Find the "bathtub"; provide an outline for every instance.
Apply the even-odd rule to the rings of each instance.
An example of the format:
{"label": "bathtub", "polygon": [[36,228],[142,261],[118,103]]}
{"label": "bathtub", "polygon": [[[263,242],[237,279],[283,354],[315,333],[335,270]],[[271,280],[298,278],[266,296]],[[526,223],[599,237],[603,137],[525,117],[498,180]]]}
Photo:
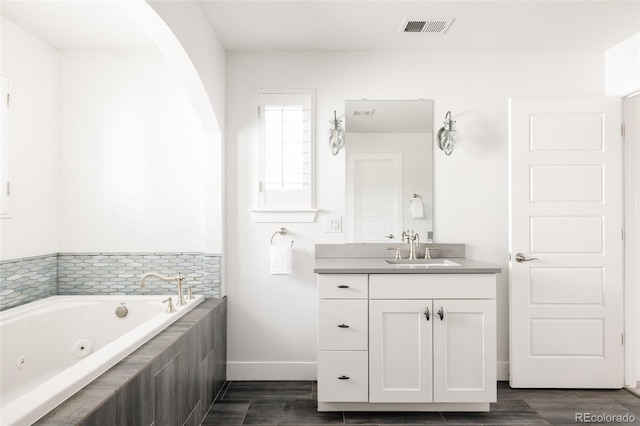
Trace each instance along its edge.
{"label": "bathtub", "polygon": [[201,294],[185,306],[176,308],[176,313],[166,313],[166,296],[54,296],[1,312],[0,319],[0,425],[21,425],[33,423],[114,365],[204,300]]}

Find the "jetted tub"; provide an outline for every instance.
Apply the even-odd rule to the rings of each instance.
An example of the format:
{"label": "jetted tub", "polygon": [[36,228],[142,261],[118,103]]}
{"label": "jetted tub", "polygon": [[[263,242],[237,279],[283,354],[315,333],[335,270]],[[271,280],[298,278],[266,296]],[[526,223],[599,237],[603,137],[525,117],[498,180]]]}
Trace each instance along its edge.
{"label": "jetted tub", "polygon": [[4,311],[0,313],[0,425],[21,425],[33,423],[203,301],[205,297],[198,295],[185,306],[176,307],[176,313],[166,313],[166,303],[161,302],[169,297],[176,303],[176,296],[54,296]]}

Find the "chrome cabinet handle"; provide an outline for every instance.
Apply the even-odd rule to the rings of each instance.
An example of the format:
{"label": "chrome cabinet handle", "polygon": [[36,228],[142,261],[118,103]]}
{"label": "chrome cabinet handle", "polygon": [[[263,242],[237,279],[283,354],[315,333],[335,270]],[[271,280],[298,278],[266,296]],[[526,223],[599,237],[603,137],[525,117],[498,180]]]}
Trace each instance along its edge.
{"label": "chrome cabinet handle", "polygon": [[337,378],[340,380],[347,380],[351,379],[347,376],[344,375]]}
{"label": "chrome cabinet handle", "polygon": [[442,307],[441,306],[437,313],[441,321],[442,320],[443,320],[444,315],[444,311]]}
{"label": "chrome cabinet handle", "polygon": [[394,237],[394,235],[392,234],[388,234],[384,236],[386,237],[384,238],[393,239]]}
{"label": "chrome cabinet handle", "polygon": [[526,258],[526,256],[522,253],[517,253],[515,256],[515,258],[516,262],[520,263],[528,261],[536,260],[540,260],[537,258]]}
{"label": "chrome cabinet handle", "polygon": [[431,320],[430,319],[430,312],[428,306],[425,310],[424,314],[426,318],[427,321]]}
{"label": "chrome cabinet handle", "polygon": [[340,328],[349,328],[350,326],[345,324],[341,324],[337,326]]}

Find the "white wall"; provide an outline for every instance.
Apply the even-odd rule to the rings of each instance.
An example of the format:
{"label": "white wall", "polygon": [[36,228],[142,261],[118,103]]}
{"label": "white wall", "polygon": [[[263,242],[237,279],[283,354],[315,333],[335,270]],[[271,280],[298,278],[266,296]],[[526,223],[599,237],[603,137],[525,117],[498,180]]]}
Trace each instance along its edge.
{"label": "white wall", "polygon": [[[627,236],[625,244],[627,263],[625,267],[626,287],[626,292],[631,293],[635,291],[636,297],[635,307],[628,306],[626,311],[627,323],[636,327],[635,340],[636,348],[635,353],[636,359],[635,378],[627,381],[640,381],[640,329],[637,325],[637,319],[640,314],[640,267],[633,260],[638,253],[640,245],[640,238],[637,221],[640,198],[638,194],[640,190],[640,160],[637,149],[639,136],[638,129],[640,122],[638,118],[638,101],[636,97],[632,100],[626,100],[624,105],[628,107],[625,120],[626,133],[625,137],[627,141],[625,157],[626,163],[626,222]],[[640,92],[640,32],[611,47],[605,53],[605,95],[623,97]],[[633,338],[628,340],[633,343]]]}
{"label": "white wall", "polygon": [[220,130],[224,130],[225,116],[225,67],[226,53],[200,6],[198,2],[184,1],[149,1],[148,3],[163,20],[175,35],[192,62],[199,75],[201,82],[209,97],[209,101],[213,109]]}
{"label": "white wall", "polygon": [[[640,382],[640,329],[637,325],[637,319],[640,314],[640,267],[632,259],[637,255],[640,244],[640,235],[638,231],[637,218],[639,214],[640,184],[637,177],[640,176],[640,161],[637,149],[639,138],[638,127],[640,123],[638,116],[638,99],[624,101],[628,109],[625,121],[627,145],[625,154],[627,179],[626,186],[626,226],[628,235],[625,248],[628,261],[625,267],[626,287],[627,292],[635,292],[637,296],[635,307],[627,307],[627,322],[636,327],[636,375],[635,380]],[[605,51],[605,91],[607,95],[623,97],[640,91],[640,32]]]}
{"label": "white wall", "polygon": [[[627,340],[629,343],[626,348],[626,359],[635,359],[634,371],[627,371],[626,380],[629,385],[640,381],[640,266],[637,261],[640,256],[640,96],[623,99],[623,104],[625,128],[625,192],[625,256],[626,260],[625,269],[625,314],[627,323],[629,327],[626,331]],[[631,346],[635,341],[635,358]],[[627,368],[633,368],[628,363]],[[640,84],[637,89],[640,90]]]}
{"label": "white wall", "polygon": [[[507,279],[508,213],[507,103],[508,97],[556,96],[595,96],[604,94],[604,57],[600,52],[342,52],[230,52],[227,57],[227,113],[225,209],[226,221],[226,291],[229,296],[228,375],[229,380],[269,378],[315,378],[317,304],[313,260],[315,243],[340,243],[346,241],[343,234],[323,234],[323,220],[326,215],[345,215],[345,173],[343,152],[335,157],[330,154],[325,138],[333,110],[343,111],[345,99],[433,99],[435,103],[435,126],[439,125],[448,110],[453,111],[460,137],[455,151],[449,158],[438,150],[434,154],[434,200],[435,242],[467,243],[467,257],[501,266],[504,272],[498,276],[498,354],[500,378],[506,379],[508,355],[508,283]],[[252,223],[249,212],[253,198],[253,123],[255,115],[253,96],[255,88],[316,88],[317,128],[316,168],[318,218],[315,223]],[[290,230],[288,236],[295,240],[293,273],[289,276],[271,276],[268,272],[269,238],[281,225]]]}
{"label": "white wall", "polygon": [[605,89],[606,95],[623,97],[630,94],[640,89],[640,32],[633,36],[608,49],[605,53]]}
{"label": "white wall", "polygon": [[[226,105],[226,76],[225,71],[226,53],[201,8],[199,2],[187,1],[148,1],[148,3],[172,31],[172,36],[178,39],[181,47],[169,49],[170,44],[165,37],[157,37],[157,33],[152,34],[167,57],[171,58],[190,97],[201,119],[205,133],[205,213],[206,217],[205,248],[207,252],[221,253],[223,249],[223,184],[224,164],[223,159]],[[188,60],[181,59],[186,53]]]}
{"label": "white wall", "polygon": [[1,73],[9,78],[12,105],[10,109],[11,153],[10,165],[12,189],[11,202],[12,218],[0,220],[0,260],[19,258],[56,252],[58,248],[58,224],[57,165],[59,129],[57,116],[59,95],[59,55],[57,51],[2,16],[1,27]]}
{"label": "white wall", "polygon": [[[11,22],[2,18],[2,73],[9,77],[13,101],[11,112],[12,218],[2,219],[1,260],[55,252],[158,251],[205,251],[206,218],[205,207],[205,185],[206,153],[210,153],[202,125],[181,82],[160,52],[152,50],[110,51],[58,51]],[[218,148],[217,169],[220,174],[221,155]],[[212,189],[221,195],[221,183]],[[218,231],[218,253],[221,239]]]}
{"label": "white wall", "polygon": [[204,251],[204,136],[200,122],[180,82],[170,69],[166,60],[158,51],[148,50],[129,51],[65,51],[61,53],[60,148],[59,223],[61,252],[132,251]]}

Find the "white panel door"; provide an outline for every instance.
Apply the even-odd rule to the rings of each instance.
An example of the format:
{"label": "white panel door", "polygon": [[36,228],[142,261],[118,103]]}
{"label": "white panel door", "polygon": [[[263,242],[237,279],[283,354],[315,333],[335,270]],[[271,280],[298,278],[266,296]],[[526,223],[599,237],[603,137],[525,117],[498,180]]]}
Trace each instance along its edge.
{"label": "white panel door", "polygon": [[510,384],[514,387],[577,388],[620,388],[623,384],[623,295],[622,186],[621,101],[613,98],[576,98],[572,99],[512,99],[510,103],[510,253]]}
{"label": "white panel door", "polygon": [[434,402],[496,402],[496,311],[495,300],[434,300],[433,307],[435,312],[433,326],[433,372]]}
{"label": "white panel door", "polygon": [[370,402],[433,402],[432,380],[432,326],[433,320],[431,300],[370,300],[369,305],[369,328]]}
{"label": "white panel door", "polygon": [[398,240],[398,234],[402,228],[402,203],[400,199],[402,192],[402,154],[395,153],[383,154],[353,154],[348,157],[349,163],[347,181],[347,199],[351,201],[349,217],[354,218],[351,225],[354,242],[393,242]]}

